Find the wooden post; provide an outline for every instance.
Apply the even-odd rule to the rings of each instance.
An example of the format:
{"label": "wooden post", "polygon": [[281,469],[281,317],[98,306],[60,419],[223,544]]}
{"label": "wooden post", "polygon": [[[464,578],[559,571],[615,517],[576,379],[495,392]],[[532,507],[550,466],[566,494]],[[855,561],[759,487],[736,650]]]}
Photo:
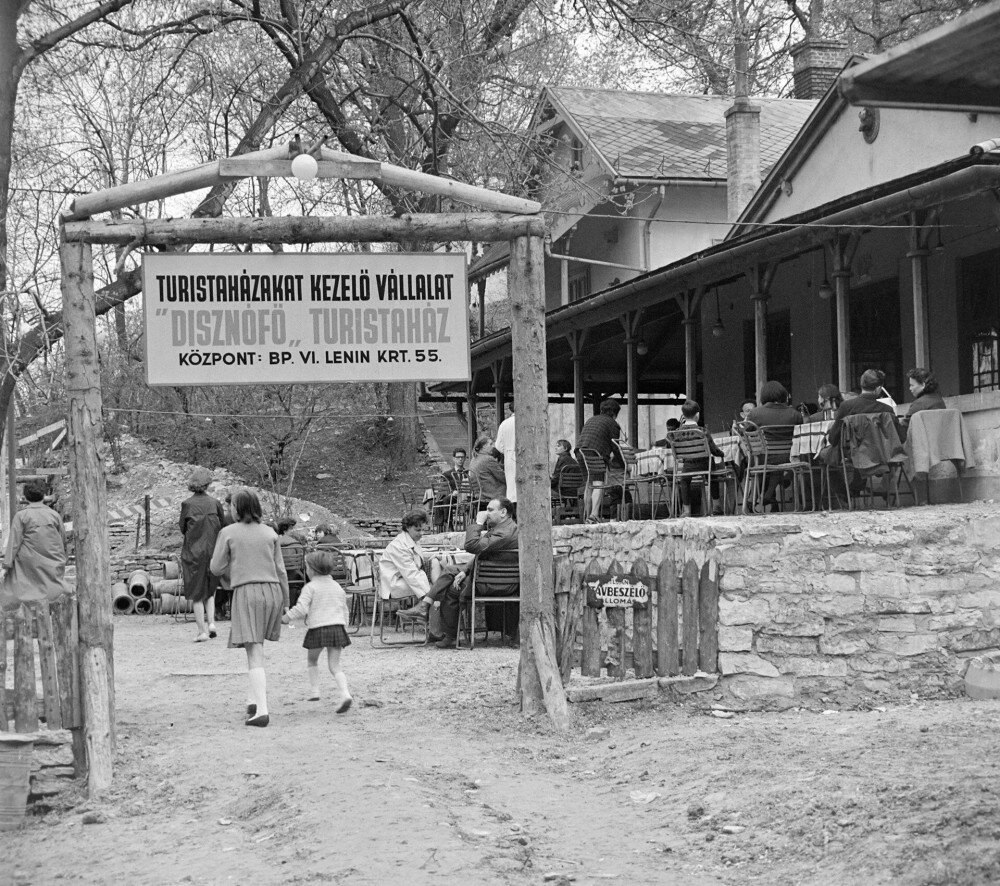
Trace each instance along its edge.
{"label": "wooden post", "polygon": [[583,349],[587,339],[588,330],[581,330],[567,334],[567,339],[570,346],[573,365],[573,385],[575,430],[578,437],[585,421],[585,399],[583,361]]}
{"label": "wooden post", "polygon": [[486,313],[485,306],[485,301],[486,279],[482,278],[477,281],[478,307],[478,329],[479,333],[478,338],[483,338],[485,335],[485,328],[486,322],[485,317]]}
{"label": "wooden post", "polygon": [[512,368],[518,419],[515,430],[516,480],[518,499],[519,549],[521,589],[521,706],[526,715],[533,715],[545,709],[556,728],[564,730],[570,727],[564,690],[558,676],[553,619],[553,564],[548,447],[549,432],[545,335],[544,244],[540,236],[520,236],[511,241],[509,277],[512,323]]}
{"label": "wooden post", "polygon": [[839,234],[832,243],[833,261],[833,270],[836,304],[838,385],[842,391],[850,390],[853,384],[850,375],[850,334],[849,311],[850,273],[853,256],[860,239],[858,234],[845,235]]}
{"label": "wooden post", "polygon": [[678,594],[680,579],[676,565],[669,556],[661,562],[657,576],[657,676],[677,676],[680,670],[679,645]]}
{"label": "wooden post", "polygon": [[687,675],[692,675],[698,670],[698,641],[699,637],[698,624],[698,600],[699,570],[697,565],[692,559],[685,563],[682,580],[683,600],[682,622],[683,640],[683,653],[682,674]]}
{"label": "wooden post", "polygon": [[717,672],[718,656],[718,587],[719,583],[718,564],[715,560],[708,560],[702,567],[699,586],[699,639],[698,652],[699,670],[708,673]]}
{"label": "wooden post", "polygon": [[502,358],[492,364],[491,369],[493,377],[496,427],[498,427],[505,417],[504,399],[502,383],[502,377],[505,360]]}
{"label": "wooden post", "polygon": [[629,413],[628,430],[628,438],[633,447],[638,447],[638,373],[636,357],[636,335],[641,322],[643,312],[639,310],[623,315],[619,318],[625,332],[626,364],[626,384]]}
{"label": "wooden post", "polygon": [[638,580],[650,583],[650,596],[647,604],[636,604],[633,608],[633,653],[635,677],[639,679],[652,677],[654,672],[653,663],[652,620],[652,609],[655,592],[655,580],[651,581],[647,564],[641,560],[636,560],[629,573],[633,581]]}
{"label": "wooden post", "polygon": [[144,496],[144,511],[145,541],[145,546],[149,548],[151,539],[151,527],[150,510],[151,498],[148,494]]}
{"label": "wooden post", "polygon": [[79,670],[82,688],[83,726],[87,756],[88,790],[91,797],[99,795],[111,787],[114,740],[113,639],[108,590],[110,586],[105,474],[99,447],[102,440],[101,392],[95,318],[92,258],[89,244],[63,242],[61,246],[62,280],[66,359],[66,386],[69,396],[67,434],[73,513],[79,616]]}
{"label": "wooden post", "polygon": [[473,449],[478,434],[477,397],[475,388],[476,374],[473,372],[473,378],[466,386],[467,423],[468,437],[467,451],[471,461]]}
{"label": "wooden post", "polygon": [[[581,675],[586,676],[601,676],[601,642],[599,616],[603,605],[591,605],[588,593],[584,599],[583,612],[583,629],[581,663]],[[594,558],[588,565],[583,580],[585,587],[590,583],[599,579],[603,573],[598,561]]]}
{"label": "wooden post", "polygon": [[[625,611],[623,607],[609,606],[604,609],[610,631],[606,663],[609,676],[616,680],[624,679],[626,672],[626,652]],[[619,577],[623,575],[623,569],[618,562],[614,560],[609,570],[610,576]]]}
{"label": "wooden post", "polygon": [[777,265],[774,261],[765,265],[755,264],[746,272],[750,285],[754,314],[755,368],[755,383],[758,396],[763,385],[767,380],[768,369],[767,362],[767,301],[771,282]]}
{"label": "wooden post", "polygon": [[7,612],[0,608],[0,732],[7,731],[8,722],[7,711],[7,693],[6,688],[7,666]]}
{"label": "wooden post", "polygon": [[36,676],[34,664],[34,646],[31,628],[31,614],[27,605],[22,603],[14,613],[14,710],[15,732],[34,732],[38,726],[38,718],[36,694]]}
{"label": "wooden post", "polygon": [[910,249],[907,255],[911,260],[913,310],[914,324],[914,365],[925,368],[929,366],[928,307],[929,298],[928,263],[930,233],[940,221],[937,209],[927,213],[910,212]]}
{"label": "wooden post", "polygon": [[38,652],[40,672],[43,689],[43,704],[47,727],[51,729],[62,728],[55,641],[52,618],[48,601],[42,601],[35,606],[38,635]]}

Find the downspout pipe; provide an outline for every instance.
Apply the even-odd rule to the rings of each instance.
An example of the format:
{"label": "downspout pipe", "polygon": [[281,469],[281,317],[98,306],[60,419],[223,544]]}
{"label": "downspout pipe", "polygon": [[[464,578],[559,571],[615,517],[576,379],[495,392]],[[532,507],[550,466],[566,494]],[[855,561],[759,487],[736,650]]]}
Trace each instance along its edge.
{"label": "downspout pipe", "polygon": [[643,263],[647,269],[652,268],[651,251],[651,226],[664,200],[665,194],[665,186],[662,185],[657,188],[657,201],[649,215],[645,221],[643,229]]}

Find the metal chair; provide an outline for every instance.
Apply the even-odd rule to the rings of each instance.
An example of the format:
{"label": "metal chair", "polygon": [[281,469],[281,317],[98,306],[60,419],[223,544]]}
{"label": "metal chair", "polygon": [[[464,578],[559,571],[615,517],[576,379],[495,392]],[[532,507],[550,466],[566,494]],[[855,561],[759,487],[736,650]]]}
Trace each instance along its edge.
{"label": "metal chair", "polygon": [[[842,467],[848,510],[853,509],[855,503],[851,491],[851,472],[863,483],[855,488],[854,497],[863,499],[867,497],[869,507],[874,507],[875,494],[885,498],[887,509],[894,506],[890,503],[895,497],[895,508],[900,506],[899,481],[904,480],[914,505],[917,500],[911,480],[903,469],[907,459],[892,416],[884,413],[863,413],[842,417],[839,441]],[[875,493],[870,481],[876,476],[885,478],[886,485],[882,493]],[[889,452],[888,458],[875,461],[874,454]],[[875,442],[876,448],[863,445],[866,440]]]}
{"label": "metal chair", "polygon": [[[671,511],[675,516],[679,510],[682,482],[692,483],[698,481],[702,487],[703,515],[711,514],[711,490],[713,482],[719,483],[723,496],[728,496],[728,481],[735,478],[726,465],[716,466],[707,433],[702,427],[687,427],[668,433],[667,440],[672,453],[673,461],[671,476]],[[705,468],[689,468],[690,463],[705,464]]]}
{"label": "metal chair", "polygon": [[[465,626],[470,649],[474,649],[476,624],[475,613],[477,603],[485,605],[520,603],[520,577],[517,553],[512,551],[512,558],[484,559],[477,557],[474,563],[471,579],[471,594],[468,607],[470,614]],[[518,585],[518,594],[511,596],[494,596],[487,594],[477,594],[477,587],[480,583],[487,585]],[[462,627],[462,621],[465,617],[465,606],[460,606],[460,627],[456,634],[456,649],[460,646]],[[503,605],[502,627],[501,632],[502,636],[507,634],[506,614],[507,606]]]}
{"label": "metal chair", "polygon": [[[799,481],[809,469],[808,463],[792,459],[791,450],[795,425],[788,425],[757,427],[744,422],[738,429],[748,456],[748,464],[746,473],[742,508],[744,513],[763,512],[768,488],[772,481],[776,484],[786,475],[791,476],[793,495],[793,510],[801,510]],[[784,510],[784,495],[778,496],[778,485],[774,486],[779,509]]]}
{"label": "metal chair", "polygon": [[[357,625],[352,633],[357,633],[363,628],[365,619],[371,610],[373,620],[376,597],[377,567],[374,550],[346,550],[343,552],[347,569],[348,582],[344,587],[345,593],[351,595],[349,618],[349,625]],[[370,600],[371,608],[367,605]]]}
{"label": "metal chair", "polygon": [[[378,641],[384,646],[411,645],[426,644],[428,620],[410,617],[404,621],[397,616],[400,609],[409,607],[417,600],[415,595],[394,598],[382,578],[380,567],[380,552],[372,552],[373,569],[377,591],[373,599],[373,608],[370,629],[370,643],[376,646],[376,622],[378,626]],[[409,639],[396,640],[387,638],[385,628],[387,618],[393,621],[397,635],[401,628],[409,628]],[[422,636],[418,639],[416,635],[417,628],[422,628]]]}
{"label": "metal chair", "polygon": [[432,484],[434,497],[430,515],[432,526],[437,530],[440,526],[445,531],[452,531],[453,521],[458,502],[458,491],[453,489],[447,478],[443,474],[435,477]]}
{"label": "metal chair", "polygon": [[551,502],[552,510],[552,520],[554,524],[579,521],[581,512],[581,490],[584,486],[585,480],[583,472],[578,465],[565,464],[561,469],[556,479],[556,485],[552,492]]}
{"label": "metal chair", "polygon": [[635,519],[637,511],[640,519],[642,512],[641,508],[642,502],[641,487],[646,486],[649,491],[649,495],[652,513],[652,488],[655,478],[651,476],[640,475],[638,471],[636,451],[629,443],[617,440],[612,443],[618,453],[624,467],[623,491],[621,503],[619,507],[619,519],[626,520],[626,510],[628,510],[628,519]]}
{"label": "metal chair", "polygon": [[585,480],[582,507],[582,515],[585,520],[594,490],[599,489],[623,488],[623,482],[618,482],[606,462],[603,455],[595,449],[585,448],[577,448],[575,452],[578,462],[582,466]]}
{"label": "metal chair", "polygon": [[304,544],[297,542],[292,542],[281,545],[282,558],[288,578],[290,605],[294,606],[306,581],[305,570],[305,559],[306,549]]}

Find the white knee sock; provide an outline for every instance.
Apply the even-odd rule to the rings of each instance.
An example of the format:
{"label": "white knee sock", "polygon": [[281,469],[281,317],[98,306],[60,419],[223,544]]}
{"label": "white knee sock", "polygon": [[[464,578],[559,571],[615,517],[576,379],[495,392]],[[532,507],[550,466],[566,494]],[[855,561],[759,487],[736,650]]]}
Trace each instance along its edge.
{"label": "white knee sock", "polygon": [[307,672],[310,692],[309,699],[318,699],[320,694],[319,691],[319,670],[318,665],[307,665]]}
{"label": "white knee sock", "polygon": [[268,714],[266,695],[266,677],[264,668],[258,667],[256,668],[250,668],[248,672],[250,692],[252,703],[257,705],[256,716]]}
{"label": "white knee sock", "polygon": [[333,673],[334,678],[343,698],[350,698],[351,696],[348,687],[346,676],[344,672],[338,670]]}

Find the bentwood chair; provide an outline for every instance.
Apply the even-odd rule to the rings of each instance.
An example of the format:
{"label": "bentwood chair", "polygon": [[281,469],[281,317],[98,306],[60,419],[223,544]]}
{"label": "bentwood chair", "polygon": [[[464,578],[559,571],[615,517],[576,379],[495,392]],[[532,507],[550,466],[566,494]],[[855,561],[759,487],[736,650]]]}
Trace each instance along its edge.
{"label": "bentwood chair", "polygon": [[287,576],[289,588],[290,606],[294,606],[306,581],[305,570],[305,559],[306,549],[303,543],[294,542],[281,545],[281,553]]}
{"label": "bentwood chair", "polygon": [[786,477],[791,479],[793,495],[793,510],[801,510],[800,481],[810,471],[807,463],[791,458],[791,451],[795,425],[757,427],[744,422],[738,429],[748,456],[748,462],[744,486],[743,513],[763,513],[768,492],[773,489],[776,503],[784,511],[783,481]]}
{"label": "bentwood chair", "polygon": [[566,464],[561,468],[556,480],[556,485],[552,492],[551,502],[552,508],[552,520],[555,525],[567,522],[579,522],[581,511],[581,491],[585,484],[585,480],[583,472],[577,464]]}
{"label": "bentwood chair", "polygon": [[439,532],[439,527],[443,527],[443,531],[451,531],[458,504],[458,494],[444,475],[438,475],[433,480],[433,502],[431,510],[431,521],[435,530]]}
{"label": "bentwood chair", "polygon": [[[460,645],[461,627],[465,627],[471,650],[475,645],[476,619],[476,605],[501,605],[502,617],[501,637],[507,635],[507,621],[508,607],[513,604],[520,605],[520,583],[519,562],[516,552],[512,552],[509,559],[484,559],[477,557],[474,563],[471,579],[471,591],[468,621],[465,621],[465,605],[460,608],[460,628],[456,633],[456,648]],[[489,586],[514,586],[518,586],[518,592],[511,596],[491,596],[488,589]],[[482,593],[477,593],[478,585],[484,585]],[[484,629],[488,636],[488,628],[484,625]],[[517,624],[516,618],[512,624]]]}
{"label": "bentwood chair", "polygon": [[[702,491],[703,515],[709,515],[711,511],[711,489],[713,483],[718,483],[722,497],[728,496],[728,483],[733,477],[732,472],[724,465],[716,465],[711,450],[707,434],[703,428],[689,427],[670,432],[667,436],[673,459],[673,466],[671,476],[671,489],[672,495],[671,510],[674,515],[680,512],[681,483],[700,484]],[[705,468],[689,468],[690,463],[707,464]]]}
{"label": "bentwood chair", "polygon": [[[587,519],[587,512],[590,507],[593,493],[595,489],[603,489],[606,494],[609,489],[622,488],[621,471],[609,468],[602,454],[595,449],[585,448],[577,448],[575,452],[584,474],[584,491],[582,505],[582,518]],[[602,499],[602,509],[607,503]]]}
{"label": "bentwood chair", "polygon": [[[904,468],[907,458],[892,417],[887,413],[863,413],[843,417],[840,432],[841,461],[848,508],[852,510],[858,501],[867,499],[868,507],[874,507],[874,497],[878,495],[885,498],[887,508],[900,506],[899,484],[902,479],[914,504],[918,503],[912,483]],[[881,478],[881,491],[876,491],[872,481]]]}
{"label": "bentwood chair", "polygon": [[628,442],[612,441],[615,449],[619,454],[621,461],[624,466],[623,493],[619,513],[620,519],[634,519],[642,515],[642,498],[641,491],[642,487],[646,487],[650,503],[650,509],[652,514],[652,489],[656,477],[640,475],[638,471],[637,458],[635,450]]}

